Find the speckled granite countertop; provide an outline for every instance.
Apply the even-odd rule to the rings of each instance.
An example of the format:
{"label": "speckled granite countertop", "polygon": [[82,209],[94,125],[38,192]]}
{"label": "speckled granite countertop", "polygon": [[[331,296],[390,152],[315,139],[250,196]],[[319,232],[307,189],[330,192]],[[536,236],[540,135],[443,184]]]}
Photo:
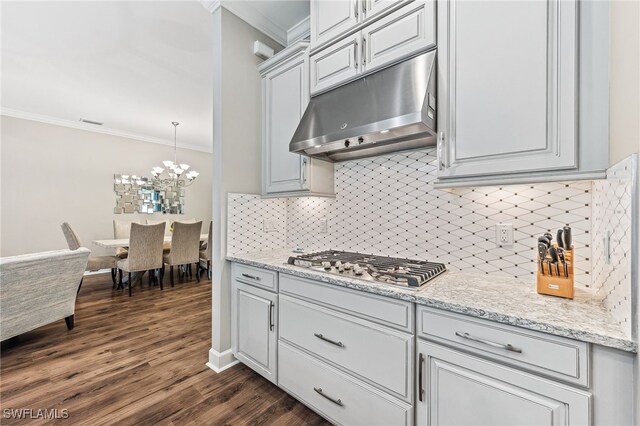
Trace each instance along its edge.
{"label": "speckled granite countertop", "polygon": [[601,302],[584,290],[576,289],[575,300],[570,300],[537,294],[534,282],[519,279],[481,274],[447,272],[418,289],[414,289],[344,277],[286,264],[288,257],[295,254],[289,248],[255,253],[230,255],[226,258],[231,261],[272,270],[384,296],[395,298],[462,314],[596,344],[630,352],[637,352],[638,346],[625,335]]}

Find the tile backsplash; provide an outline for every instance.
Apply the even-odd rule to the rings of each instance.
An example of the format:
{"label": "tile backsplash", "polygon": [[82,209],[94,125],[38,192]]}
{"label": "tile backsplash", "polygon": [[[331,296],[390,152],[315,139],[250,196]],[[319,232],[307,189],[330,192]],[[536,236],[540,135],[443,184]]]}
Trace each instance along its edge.
{"label": "tile backsplash", "polygon": [[[229,193],[227,203],[228,214],[227,219],[227,254],[232,254],[261,251],[286,247],[286,229],[287,225],[286,218],[286,200],[281,198],[262,199],[261,195]],[[265,220],[270,222],[274,226],[274,230],[267,232],[264,227]]]}
{"label": "tile backsplash", "polygon": [[611,167],[607,172],[607,180],[594,181],[593,194],[593,248],[594,252],[593,273],[593,287],[599,297],[603,299],[605,307],[609,310],[629,338],[632,330],[631,308],[632,292],[632,248],[633,240],[632,233],[634,217],[638,221],[638,212],[633,212],[637,202],[633,196],[639,192],[635,186],[637,181],[637,156],[632,156]]}
{"label": "tile backsplash", "polygon": [[[287,198],[286,211],[286,247],[302,247],[306,250],[336,249],[405,257],[443,262],[449,270],[470,271],[534,279],[537,236],[548,231],[552,233],[568,224],[573,229],[576,263],[576,286],[591,287],[591,243],[592,185],[591,181],[440,190],[433,187],[436,176],[436,151],[431,149],[404,152],[378,157],[339,163],[335,167],[336,198]],[[499,248],[495,243],[495,227],[496,223],[511,223],[514,230],[514,245]],[[320,221],[326,219],[329,231],[322,234]]]}

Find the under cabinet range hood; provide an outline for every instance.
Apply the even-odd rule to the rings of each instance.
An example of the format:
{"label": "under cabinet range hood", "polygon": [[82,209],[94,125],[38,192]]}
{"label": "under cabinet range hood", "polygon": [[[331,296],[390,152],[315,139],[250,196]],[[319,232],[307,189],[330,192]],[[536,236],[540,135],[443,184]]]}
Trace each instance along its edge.
{"label": "under cabinet range hood", "polygon": [[289,147],[290,151],[333,162],[375,156],[391,152],[436,145],[436,91],[435,66],[436,50],[428,52],[374,73],[312,98],[295,132]]}

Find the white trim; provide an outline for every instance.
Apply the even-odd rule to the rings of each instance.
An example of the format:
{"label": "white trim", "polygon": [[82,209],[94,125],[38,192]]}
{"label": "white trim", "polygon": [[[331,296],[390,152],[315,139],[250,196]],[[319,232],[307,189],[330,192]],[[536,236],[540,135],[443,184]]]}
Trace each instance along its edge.
{"label": "white trim", "polygon": [[99,269],[101,270],[91,271],[85,271],[83,275],[83,276],[87,276],[101,274],[109,273],[112,271],[109,269]]}
{"label": "white trim", "polygon": [[310,36],[310,16],[308,16],[302,20],[298,23],[291,27],[287,32],[287,40],[288,44],[304,39]]}
{"label": "white trim", "polygon": [[209,351],[209,361],[205,365],[217,373],[219,373],[241,362],[234,357],[231,349],[226,350],[221,353],[217,352],[215,349],[211,348]]}
{"label": "white trim", "polygon": [[217,9],[221,7],[221,0],[200,0],[201,5],[211,13],[213,14]]}
{"label": "white trim", "polygon": [[257,29],[283,46],[287,46],[287,30],[272,21],[246,2],[240,1],[222,0],[222,6],[229,11],[253,27]]}
{"label": "white trim", "polygon": [[[174,142],[171,140],[162,139],[130,132],[122,131],[114,129],[76,121],[64,119],[7,108],[0,108],[0,115],[28,120],[35,121],[60,126],[120,137],[151,143],[173,146]],[[207,148],[198,145],[179,143],[176,145],[180,148],[203,152],[212,153],[212,146]]]}
{"label": "white trim", "polygon": [[257,68],[259,73],[262,75],[269,71],[283,62],[305,50],[309,46],[309,42],[303,41],[298,42],[290,45],[279,52],[270,58],[266,60],[259,64]]}

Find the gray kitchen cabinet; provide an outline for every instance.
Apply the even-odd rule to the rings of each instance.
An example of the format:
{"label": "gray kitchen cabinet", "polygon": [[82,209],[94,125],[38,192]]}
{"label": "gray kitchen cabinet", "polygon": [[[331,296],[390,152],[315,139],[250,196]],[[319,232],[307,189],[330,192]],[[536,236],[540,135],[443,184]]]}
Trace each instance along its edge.
{"label": "gray kitchen cabinet", "polygon": [[312,96],[322,93],[372,72],[434,47],[436,42],[435,9],[435,0],[416,0],[396,9],[393,6],[402,2],[381,2],[378,18],[365,22],[354,32],[313,52],[310,56],[310,92]]}
{"label": "gray kitchen cabinet", "polygon": [[[600,147],[607,144],[606,136],[597,140],[590,135],[604,135],[598,128],[607,118],[605,97],[596,94],[592,83],[605,81],[600,74],[590,81],[583,81],[580,65],[584,51],[591,62],[584,67],[587,73],[606,65],[606,59],[590,56],[601,50],[588,51],[593,44],[593,34],[580,38],[580,34],[602,18],[588,19],[579,25],[578,1],[471,2],[454,0],[438,2],[438,176],[437,187],[534,182],[552,180],[554,176],[569,178],[596,178],[606,166],[606,155]],[[580,120],[582,108],[589,115],[588,120]],[[584,5],[588,15],[592,5]],[[594,108],[601,113],[598,117],[594,113]]]}
{"label": "gray kitchen cabinet", "polygon": [[331,164],[289,152],[289,144],[309,101],[308,65],[306,51],[309,42],[300,42],[289,47],[262,64],[258,69],[262,75],[263,105],[262,123],[263,139],[263,195],[285,196],[290,195],[333,195],[333,168]]}
{"label": "gray kitchen cabinet", "polygon": [[276,356],[277,344],[277,331],[278,305],[277,294],[242,282],[236,279],[232,279],[232,352],[236,358],[272,382],[277,383],[277,360]]}
{"label": "gray kitchen cabinet", "polygon": [[314,55],[310,56],[310,71],[311,89],[313,93],[320,92],[336,86],[355,77],[360,73],[362,50],[359,48],[360,44],[360,35],[356,34],[348,37],[337,43],[330,46]]}
{"label": "gray kitchen cabinet", "polygon": [[347,31],[358,24],[361,17],[361,10],[360,3],[364,0],[311,0],[310,5],[310,9],[311,44],[321,44]]}
{"label": "gray kitchen cabinet", "polygon": [[590,425],[590,393],[583,391],[488,361],[462,352],[432,343],[419,340],[417,346],[418,377],[416,382],[416,417],[418,425],[487,425],[506,424],[565,425]]}
{"label": "gray kitchen cabinet", "polygon": [[362,48],[364,52],[362,60],[363,73],[381,68],[387,64],[395,62],[402,58],[407,57],[415,53],[435,47],[436,43],[435,10],[435,0],[430,0],[418,1],[404,7],[363,28],[361,38]]}
{"label": "gray kitchen cabinet", "polygon": [[365,3],[364,7],[365,15],[365,19],[369,19],[379,14],[384,12],[392,7],[405,1],[406,0],[361,0]]}

